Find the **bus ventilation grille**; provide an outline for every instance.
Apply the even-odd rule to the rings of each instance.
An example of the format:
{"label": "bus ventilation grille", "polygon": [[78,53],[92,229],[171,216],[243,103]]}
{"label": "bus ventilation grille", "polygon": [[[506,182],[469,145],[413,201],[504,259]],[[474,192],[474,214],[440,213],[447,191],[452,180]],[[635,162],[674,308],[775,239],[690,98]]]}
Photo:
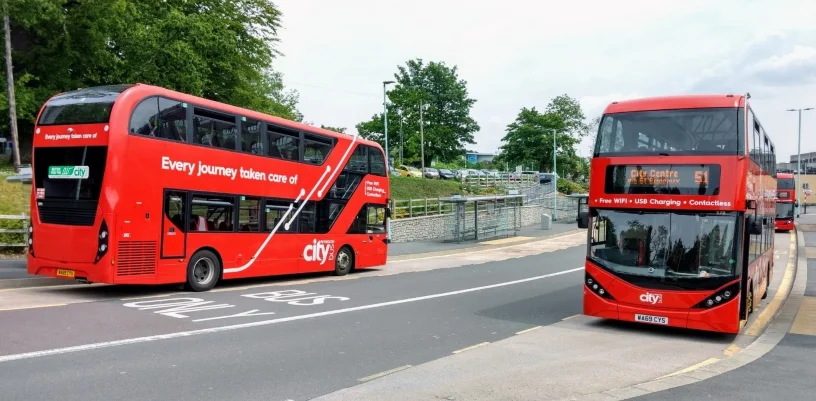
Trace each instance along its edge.
{"label": "bus ventilation grille", "polygon": [[116,262],[117,268],[117,276],[128,276],[153,275],[156,273],[157,257],[157,245],[156,241],[119,241],[117,248],[117,258]]}
{"label": "bus ventilation grille", "polygon": [[74,201],[52,200],[37,200],[39,214],[41,222],[49,224],[76,226],[93,226],[95,221],[97,206],[97,202],[91,201]]}

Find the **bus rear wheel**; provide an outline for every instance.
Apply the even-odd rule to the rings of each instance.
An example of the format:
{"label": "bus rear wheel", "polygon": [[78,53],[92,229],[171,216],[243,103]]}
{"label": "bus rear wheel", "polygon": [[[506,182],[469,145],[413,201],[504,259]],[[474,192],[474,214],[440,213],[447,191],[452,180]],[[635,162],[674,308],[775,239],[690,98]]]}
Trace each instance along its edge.
{"label": "bus rear wheel", "polygon": [[334,275],[341,276],[347,275],[353,268],[354,264],[354,257],[350,247],[346,246],[342,246],[338,252],[335,258],[335,266]]}
{"label": "bus rear wheel", "polygon": [[217,256],[212,251],[204,249],[195,253],[188,263],[186,283],[186,288],[196,292],[209,291],[216,285],[221,275],[221,264]]}

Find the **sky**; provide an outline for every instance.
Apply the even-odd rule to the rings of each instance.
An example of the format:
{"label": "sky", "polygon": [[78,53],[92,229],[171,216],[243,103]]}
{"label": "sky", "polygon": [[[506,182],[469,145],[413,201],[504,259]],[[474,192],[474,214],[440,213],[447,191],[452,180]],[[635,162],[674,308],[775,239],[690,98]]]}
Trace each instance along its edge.
{"label": "sky", "polygon": [[[392,79],[398,67],[414,57],[458,66],[460,79],[466,80],[470,97],[477,100],[470,114],[482,126],[471,149],[489,153],[498,152],[506,127],[524,106],[543,110],[552,98],[565,93],[579,101],[588,120],[600,115],[610,101],[674,94],[750,93],[753,110],[776,146],[778,161],[785,162],[797,151],[798,115],[785,110],[816,107],[816,0],[722,0],[650,1],[628,0],[606,1],[432,0],[274,0],[283,14],[278,49],[282,54],[273,67],[284,74],[284,85],[300,92],[299,108],[308,123],[345,127],[349,133],[356,133],[355,125],[382,111],[382,81]],[[802,112],[802,152],[816,151],[816,110]],[[577,151],[587,157],[592,144],[587,138]]]}

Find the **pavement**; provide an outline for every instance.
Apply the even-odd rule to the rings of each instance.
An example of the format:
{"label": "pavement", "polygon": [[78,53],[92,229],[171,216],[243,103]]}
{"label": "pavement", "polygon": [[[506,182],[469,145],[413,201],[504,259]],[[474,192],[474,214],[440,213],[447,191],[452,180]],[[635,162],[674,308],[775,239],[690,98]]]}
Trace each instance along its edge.
{"label": "pavement", "polygon": [[163,399],[186,400],[479,400],[620,399],[627,386],[640,386],[711,360],[728,362],[760,340],[779,300],[784,297],[791,234],[777,234],[777,263],[770,293],[741,336],[732,336],[606,321],[580,315],[586,235],[584,230],[547,237],[495,242],[480,249],[445,249],[390,261],[382,268],[338,277],[320,275],[228,282],[207,293],[178,292],[174,287],[58,286],[0,290],[0,327],[11,329],[0,331],[0,387],[3,400],[128,400]]}
{"label": "pavement", "polygon": [[816,375],[816,296],[816,215],[802,215],[798,221],[805,247],[803,256],[800,260],[806,259],[807,269],[799,269],[796,285],[786,305],[792,311],[787,315],[781,314],[775,323],[779,325],[779,342],[766,353],[751,363],[703,381],[634,398],[639,401],[680,400],[700,400],[704,399],[719,400],[738,399],[744,401],[760,400],[797,401],[815,398],[813,380]]}

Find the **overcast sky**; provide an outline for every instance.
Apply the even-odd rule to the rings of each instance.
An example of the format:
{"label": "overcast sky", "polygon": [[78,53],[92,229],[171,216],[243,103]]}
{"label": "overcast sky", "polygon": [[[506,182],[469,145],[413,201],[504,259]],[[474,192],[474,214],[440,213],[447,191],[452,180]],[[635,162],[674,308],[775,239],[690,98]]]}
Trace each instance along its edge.
{"label": "overcast sky", "polygon": [[[579,100],[588,119],[598,115],[610,101],[635,97],[684,93],[751,93],[756,114],[777,146],[779,161],[787,161],[796,150],[797,115],[788,108],[816,107],[816,0],[779,0],[593,1],[475,0],[275,0],[283,14],[280,49],[284,54],[274,67],[283,73],[285,85],[300,92],[300,109],[309,123],[346,127],[353,134],[355,125],[382,110],[382,81],[392,79],[398,65],[416,57],[459,66],[460,78],[467,81],[469,94],[478,101],[470,113],[482,127],[472,148],[482,152],[497,152],[507,126],[523,106],[544,109],[552,97],[565,93]],[[803,113],[802,152],[816,151],[816,110]],[[588,156],[588,141],[578,151]]]}

